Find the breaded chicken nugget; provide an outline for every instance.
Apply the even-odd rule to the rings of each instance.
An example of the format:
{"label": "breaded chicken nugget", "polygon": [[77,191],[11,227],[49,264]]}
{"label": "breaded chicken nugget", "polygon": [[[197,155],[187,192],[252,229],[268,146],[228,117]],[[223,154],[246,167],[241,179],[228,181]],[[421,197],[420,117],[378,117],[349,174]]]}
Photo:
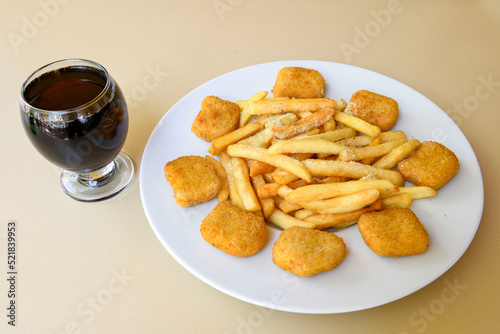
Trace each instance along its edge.
{"label": "breaded chicken nugget", "polygon": [[358,221],[358,228],[367,246],[374,252],[379,255],[384,256],[398,257],[423,253],[427,249],[429,241],[428,233],[418,218],[412,210],[407,208],[393,208],[375,212],[370,212],[362,215]]}
{"label": "breaded chicken nugget", "polygon": [[353,115],[364,120],[369,123],[379,127],[382,132],[387,131],[393,126],[397,119],[399,114],[399,109],[398,104],[394,99],[375,93],[365,90],[359,90],[353,94],[350,101],[345,110],[346,113]]}
{"label": "breaded chicken nugget", "polygon": [[275,97],[304,98],[319,98],[324,95],[325,85],[325,81],[322,75],[317,70],[298,67],[284,67],[278,72],[276,81],[272,92]]}
{"label": "breaded chicken nugget", "polygon": [[397,168],[405,180],[413,183],[419,186],[428,186],[436,190],[440,188],[450,180],[458,171],[460,166],[459,161],[455,154],[445,146],[439,143],[430,141],[425,141],[420,146],[411,156],[398,163]]}
{"label": "breaded chicken nugget", "polygon": [[200,111],[193,122],[191,130],[197,136],[207,141],[211,141],[236,129],[239,123],[240,112],[241,110],[237,104],[229,101],[224,100],[214,96],[208,96],[203,99]]}
{"label": "breaded chicken nugget", "polygon": [[346,246],[343,239],[332,233],[304,227],[296,226],[285,229],[281,233],[274,245],[273,250],[273,262],[279,267],[296,275],[307,277],[335,268],[346,256]]}
{"label": "breaded chicken nugget", "polygon": [[190,206],[198,203],[205,202],[216,196],[221,186],[221,180],[215,171],[212,163],[204,157],[198,156],[183,156],[167,163],[164,168],[165,176],[172,187],[174,192],[174,198],[177,204],[182,207]]}
{"label": "breaded chicken nugget", "polygon": [[200,229],[203,239],[215,247],[230,255],[241,257],[245,257],[253,255],[259,251],[265,246],[268,236],[267,226],[263,218],[259,217],[236,206],[229,201],[225,201],[216,205],[215,207],[202,222]]}

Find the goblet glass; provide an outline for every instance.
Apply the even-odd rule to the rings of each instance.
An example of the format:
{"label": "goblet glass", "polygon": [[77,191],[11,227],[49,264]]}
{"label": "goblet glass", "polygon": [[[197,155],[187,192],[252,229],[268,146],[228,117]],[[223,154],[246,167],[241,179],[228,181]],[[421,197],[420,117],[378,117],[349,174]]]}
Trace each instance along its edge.
{"label": "goblet glass", "polygon": [[88,202],[102,200],[116,195],[130,184],[134,174],[134,167],[130,158],[121,151],[125,140],[128,128],[128,116],[126,102],[120,88],[104,67],[93,61],[82,59],[64,59],[49,64],[42,67],[29,76],[22,86],[20,100],[20,106],[22,122],[27,135],[34,146],[46,159],[63,169],[60,177],[61,185],[66,194],[75,199]]}

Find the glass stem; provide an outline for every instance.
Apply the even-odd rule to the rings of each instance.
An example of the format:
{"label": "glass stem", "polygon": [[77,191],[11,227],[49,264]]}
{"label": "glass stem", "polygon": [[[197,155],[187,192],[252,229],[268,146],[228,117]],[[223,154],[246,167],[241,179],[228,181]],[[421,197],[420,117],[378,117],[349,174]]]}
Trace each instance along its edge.
{"label": "glass stem", "polygon": [[115,177],[117,170],[116,164],[114,160],[113,161],[101,168],[94,171],[88,172],[81,172],[77,173],[78,177],[78,181],[88,187],[92,188],[96,188],[104,185],[110,182]]}

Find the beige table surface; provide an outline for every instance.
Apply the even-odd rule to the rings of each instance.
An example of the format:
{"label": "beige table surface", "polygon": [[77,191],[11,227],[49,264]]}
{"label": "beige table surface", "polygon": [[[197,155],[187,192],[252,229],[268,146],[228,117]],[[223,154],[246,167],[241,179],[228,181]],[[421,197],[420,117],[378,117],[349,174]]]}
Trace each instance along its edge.
{"label": "beige table surface", "polygon": [[[15,1],[0,0],[0,105],[2,126],[0,154],[0,333],[423,333],[496,333],[500,325],[498,248],[500,207],[493,203],[499,186],[500,60],[500,0],[461,1],[296,1],[209,0],[205,1],[113,1],[41,0]],[[156,238],[143,212],[137,176],[126,192],[115,198],[94,204],[79,203],[64,195],[58,184],[60,170],[49,163],[31,146],[22,129],[18,109],[18,96],[21,83],[36,68],[54,60],[70,57],[94,59],[107,67],[129,98],[131,124],[124,149],[133,159],[138,171],[145,145],[156,124],[175,102],[204,82],[235,69],[269,61],[301,59],[322,60],[356,65],[390,76],[423,93],[451,116],[465,133],[477,155],[485,183],[485,203],[482,221],[475,237],[465,254],[449,271],[422,289],[400,300],[371,309],[344,314],[312,315],[272,311],[235,299],[207,285],[178,264]],[[7,227],[11,220],[17,224],[16,327],[8,325]],[[455,284],[454,298],[445,297],[449,284]],[[155,81],[151,81],[151,72],[157,73]]]}

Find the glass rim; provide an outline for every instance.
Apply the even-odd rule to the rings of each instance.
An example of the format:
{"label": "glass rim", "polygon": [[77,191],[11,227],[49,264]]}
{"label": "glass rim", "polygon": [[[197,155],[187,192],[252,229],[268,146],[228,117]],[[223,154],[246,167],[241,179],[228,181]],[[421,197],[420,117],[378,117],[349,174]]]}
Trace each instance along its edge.
{"label": "glass rim", "polygon": [[[67,58],[54,61],[42,66],[31,73],[28,77],[23,83],[21,87],[21,91],[20,95],[22,103],[30,108],[30,110],[40,113],[56,115],[69,114],[80,111],[92,105],[97,101],[102,98],[108,89],[111,84],[111,78],[106,68],[97,62],[91,60],[80,58]],[[45,69],[56,64],[66,62],[78,62],[87,63],[95,66],[102,71],[106,78],[106,82],[100,93],[96,97],[89,101],[83,104],[76,107],[62,110],[51,110],[43,109],[35,107],[25,99],[24,93],[27,86],[33,80],[39,77],[39,73]],[[59,68],[61,69],[67,67],[71,66],[63,66]]]}

